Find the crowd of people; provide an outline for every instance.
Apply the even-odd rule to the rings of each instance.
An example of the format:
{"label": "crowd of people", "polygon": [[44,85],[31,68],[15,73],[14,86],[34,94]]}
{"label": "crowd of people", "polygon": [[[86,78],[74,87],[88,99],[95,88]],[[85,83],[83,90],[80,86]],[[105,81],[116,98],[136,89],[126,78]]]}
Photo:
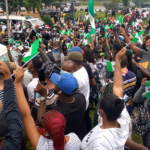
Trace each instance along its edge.
{"label": "crowd of people", "polygon": [[[38,24],[34,28],[31,26],[27,27],[21,22],[12,23],[11,28],[11,39],[8,39],[8,33],[7,28],[4,28],[5,23],[1,21],[0,28],[0,44],[7,47],[7,54],[10,61],[4,59],[0,61],[0,150],[27,150],[27,141],[29,140],[33,148],[39,150],[121,150],[126,150],[130,149],[137,150],[150,150],[150,92],[149,88],[150,68],[150,25],[143,24],[143,18],[138,17],[134,20],[131,19],[134,12],[124,14],[125,17],[113,18],[115,10],[113,14],[104,19],[100,18],[95,19],[95,34],[90,34],[91,26],[87,16],[88,10],[85,16],[76,19],[72,13],[73,19],[65,15],[64,24],[58,17],[48,25],[44,25],[41,29]],[[132,131],[142,136],[143,141],[143,145],[139,144],[132,140]],[[95,109],[94,120],[91,121],[90,110]],[[12,54],[14,50],[18,53],[17,62]]]}

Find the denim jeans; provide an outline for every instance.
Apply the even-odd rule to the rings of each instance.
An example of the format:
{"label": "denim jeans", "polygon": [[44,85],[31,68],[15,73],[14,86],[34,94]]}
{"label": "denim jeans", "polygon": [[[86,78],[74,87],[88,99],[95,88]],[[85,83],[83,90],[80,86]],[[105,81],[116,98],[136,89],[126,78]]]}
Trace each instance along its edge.
{"label": "denim jeans", "polygon": [[73,20],[74,18],[74,11],[71,11],[72,17]]}
{"label": "denim jeans", "polygon": [[150,150],[150,131],[149,131],[142,136],[144,146],[148,148]]}

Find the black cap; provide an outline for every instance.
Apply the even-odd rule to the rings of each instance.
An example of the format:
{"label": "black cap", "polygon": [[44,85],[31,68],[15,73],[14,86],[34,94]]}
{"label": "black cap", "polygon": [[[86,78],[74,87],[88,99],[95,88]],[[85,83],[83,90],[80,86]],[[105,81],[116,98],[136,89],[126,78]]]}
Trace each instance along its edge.
{"label": "black cap", "polygon": [[8,125],[6,120],[4,116],[0,115],[0,138],[5,137],[6,134],[8,129]]}
{"label": "black cap", "polygon": [[105,51],[101,48],[103,47],[98,46],[94,47],[93,52],[93,53],[97,54],[101,54],[99,55],[102,56],[104,55],[103,51]]}

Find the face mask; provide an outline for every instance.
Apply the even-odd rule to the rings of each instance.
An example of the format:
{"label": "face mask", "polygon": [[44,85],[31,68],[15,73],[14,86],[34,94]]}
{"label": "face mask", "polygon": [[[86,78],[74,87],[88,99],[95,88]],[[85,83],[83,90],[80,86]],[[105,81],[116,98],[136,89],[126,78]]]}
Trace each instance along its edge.
{"label": "face mask", "polygon": [[49,42],[48,45],[49,46],[50,46]]}
{"label": "face mask", "polygon": [[50,137],[48,133],[46,131],[45,135],[46,137]]}
{"label": "face mask", "polygon": [[146,49],[149,50],[149,48],[150,47],[146,46]]}
{"label": "face mask", "polygon": [[58,49],[58,47],[53,48],[56,49]]}
{"label": "face mask", "polygon": [[29,48],[27,47],[29,46],[25,46],[25,49]]}
{"label": "face mask", "polygon": [[67,73],[72,74],[66,71],[62,70],[60,72],[61,75],[65,73]]}
{"label": "face mask", "polygon": [[94,61],[96,62],[97,61],[95,57]]}

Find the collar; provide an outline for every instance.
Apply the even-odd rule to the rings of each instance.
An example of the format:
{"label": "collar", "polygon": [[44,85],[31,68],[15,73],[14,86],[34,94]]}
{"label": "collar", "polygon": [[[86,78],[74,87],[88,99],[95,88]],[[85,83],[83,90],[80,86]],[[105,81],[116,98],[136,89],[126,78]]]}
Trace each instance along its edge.
{"label": "collar", "polygon": [[126,68],[121,68],[121,72],[124,77],[128,72],[128,69],[125,67]]}

